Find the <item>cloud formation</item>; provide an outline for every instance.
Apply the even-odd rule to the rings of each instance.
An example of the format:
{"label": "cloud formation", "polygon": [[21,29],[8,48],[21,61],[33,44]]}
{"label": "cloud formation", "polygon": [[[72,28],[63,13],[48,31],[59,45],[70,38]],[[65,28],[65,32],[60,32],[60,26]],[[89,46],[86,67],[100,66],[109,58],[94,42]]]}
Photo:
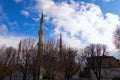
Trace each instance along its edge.
{"label": "cloud formation", "polygon": [[1,24],[0,27],[0,34],[3,35],[6,33],[7,33],[8,30],[6,25],[5,24]]}
{"label": "cloud formation", "polygon": [[29,12],[25,10],[21,10],[21,12],[20,10],[21,14],[27,17],[31,14]]}
{"label": "cloud formation", "polygon": [[19,47],[18,46],[18,42],[19,44],[20,39],[22,39],[22,37],[10,36],[0,36],[0,46],[6,45],[4,46],[8,47],[12,47],[11,46],[15,48]]}
{"label": "cloud formation", "polygon": [[[4,12],[3,13],[3,9],[1,5],[0,6],[0,20],[3,21],[7,20],[8,18]],[[1,23],[1,22],[0,21],[0,23]]]}
{"label": "cloud formation", "polygon": [[114,48],[113,43],[113,32],[116,28],[116,25],[119,24],[120,24],[119,16],[115,14],[109,13],[104,14],[99,6],[92,3],[86,3],[82,2],[79,4],[75,2],[72,0],[70,4],[69,4],[65,2],[59,3],[59,4],[54,2],[53,0],[45,0],[47,1],[42,0],[38,0],[37,8],[44,11],[44,14],[51,18],[52,18],[52,22],[55,26],[54,31],[55,36],[57,36],[58,37],[61,32],[63,35],[64,44],[65,42],[68,45],[79,48],[82,47],[83,47],[90,43],[100,43],[108,45],[109,49],[113,49]]}
{"label": "cloud formation", "polygon": [[[2,46],[9,47],[13,47],[17,49],[19,44],[20,40],[28,39],[31,38],[36,40],[36,38],[31,36],[16,36],[10,35],[12,36],[8,35],[2,35],[4,36],[0,35],[0,48]],[[36,41],[36,43],[37,43],[37,42]]]}
{"label": "cloud formation", "polygon": [[112,0],[102,0],[105,2],[110,2]]}
{"label": "cloud formation", "polygon": [[13,0],[17,3],[19,3],[23,1],[24,0]]}

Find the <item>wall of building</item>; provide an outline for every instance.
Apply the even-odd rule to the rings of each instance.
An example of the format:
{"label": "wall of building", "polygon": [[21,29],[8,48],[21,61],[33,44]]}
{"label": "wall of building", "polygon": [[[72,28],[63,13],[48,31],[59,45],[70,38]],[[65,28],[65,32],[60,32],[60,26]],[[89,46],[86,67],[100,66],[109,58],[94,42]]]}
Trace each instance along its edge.
{"label": "wall of building", "polygon": [[[120,68],[102,68],[101,73],[101,80],[111,80],[115,77],[120,77]],[[93,80],[97,80],[95,75],[93,71],[94,70],[90,70],[90,72],[91,78],[89,79]]]}

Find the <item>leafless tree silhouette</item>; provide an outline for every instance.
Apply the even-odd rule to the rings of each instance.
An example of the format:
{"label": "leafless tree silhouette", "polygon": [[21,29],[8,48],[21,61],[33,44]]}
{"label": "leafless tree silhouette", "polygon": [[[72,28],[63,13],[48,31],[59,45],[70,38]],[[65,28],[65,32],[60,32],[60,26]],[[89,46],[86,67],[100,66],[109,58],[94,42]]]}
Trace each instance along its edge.
{"label": "leafless tree silhouette", "polygon": [[107,48],[106,45],[100,44],[92,44],[88,45],[84,50],[84,53],[83,58],[84,58],[87,65],[94,73],[97,79],[97,80],[101,80],[101,69],[102,65],[101,67],[102,63],[103,57],[108,54]]}
{"label": "leafless tree silhouette", "polygon": [[117,27],[113,35],[113,37],[114,41],[113,41],[115,45],[115,46],[120,52],[120,27]]}
{"label": "leafless tree silhouette", "polygon": [[58,67],[60,71],[60,73],[64,76],[64,80],[68,80],[79,70],[80,66],[81,65],[77,64],[76,60],[77,62],[76,58],[77,60],[76,55],[77,57],[77,51],[75,49],[69,48],[63,48],[62,51],[62,59],[60,59],[61,61],[60,60],[60,65]]}
{"label": "leafless tree silhouette", "polygon": [[35,62],[33,60],[34,56],[32,56],[37,54],[34,52],[35,46],[36,45],[35,40],[31,38],[28,38],[21,41],[21,48],[20,59],[20,63],[18,63],[16,67],[18,71],[20,71],[23,75],[22,80],[29,80],[31,77],[33,73],[32,71],[34,70],[31,68],[34,68],[33,62]]}
{"label": "leafless tree silhouette", "polygon": [[1,50],[0,57],[0,80],[4,80],[7,75],[9,75],[9,79],[11,80],[12,73],[15,69],[13,67],[15,64],[15,60],[16,58],[15,59],[16,55],[17,52],[15,51],[17,50],[12,47],[7,47],[9,48],[2,47],[0,50]]}
{"label": "leafless tree silhouette", "polygon": [[50,40],[47,40],[44,46],[44,50],[43,59],[43,66],[45,70],[45,75],[47,79],[48,80],[54,80],[56,68],[56,66],[58,63],[58,48],[59,50],[58,42],[57,42],[52,39],[48,39]]}

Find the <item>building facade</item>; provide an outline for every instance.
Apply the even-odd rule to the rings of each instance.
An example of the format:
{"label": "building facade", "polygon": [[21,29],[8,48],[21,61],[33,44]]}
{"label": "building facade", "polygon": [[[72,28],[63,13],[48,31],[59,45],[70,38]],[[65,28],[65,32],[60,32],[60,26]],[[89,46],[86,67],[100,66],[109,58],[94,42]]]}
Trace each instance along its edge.
{"label": "building facade", "polygon": [[[102,58],[101,71],[101,80],[120,80],[120,61],[112,56],[105,56]],[[90,80],[97,80],[95,73],[94,74],[93,69],[90,68]],[[99,59],[99,58],[98,57],[98,59]]]}

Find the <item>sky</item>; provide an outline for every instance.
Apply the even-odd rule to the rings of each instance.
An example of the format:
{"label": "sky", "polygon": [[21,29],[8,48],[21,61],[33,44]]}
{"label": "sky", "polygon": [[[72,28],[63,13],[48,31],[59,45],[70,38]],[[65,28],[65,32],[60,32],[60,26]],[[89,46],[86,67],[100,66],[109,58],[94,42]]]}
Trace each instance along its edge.
{"label": "sky", "polygon": [[[115,48],[113,42],[113,33],[118,25],[120,24],[120,11],[119,6],[120,0],[0,0],[0,45],[3,45],[17,47],[20,40],[26,38],[30,37],[34,38],[38,41],[38,33],[40,26],[40,20],[41,14],[43,11],[44,17],[44,27],[45,39],[53,38],[58,39],[61,32],[63,38],[63,42],[67,45],[76,48],[82,48],[89,44],[90,43],[98,43],[107,45],[109,50],[111,51],[115,51]],[[110,54],[117,56],[116,54],[113,54],[114,52]]]}

